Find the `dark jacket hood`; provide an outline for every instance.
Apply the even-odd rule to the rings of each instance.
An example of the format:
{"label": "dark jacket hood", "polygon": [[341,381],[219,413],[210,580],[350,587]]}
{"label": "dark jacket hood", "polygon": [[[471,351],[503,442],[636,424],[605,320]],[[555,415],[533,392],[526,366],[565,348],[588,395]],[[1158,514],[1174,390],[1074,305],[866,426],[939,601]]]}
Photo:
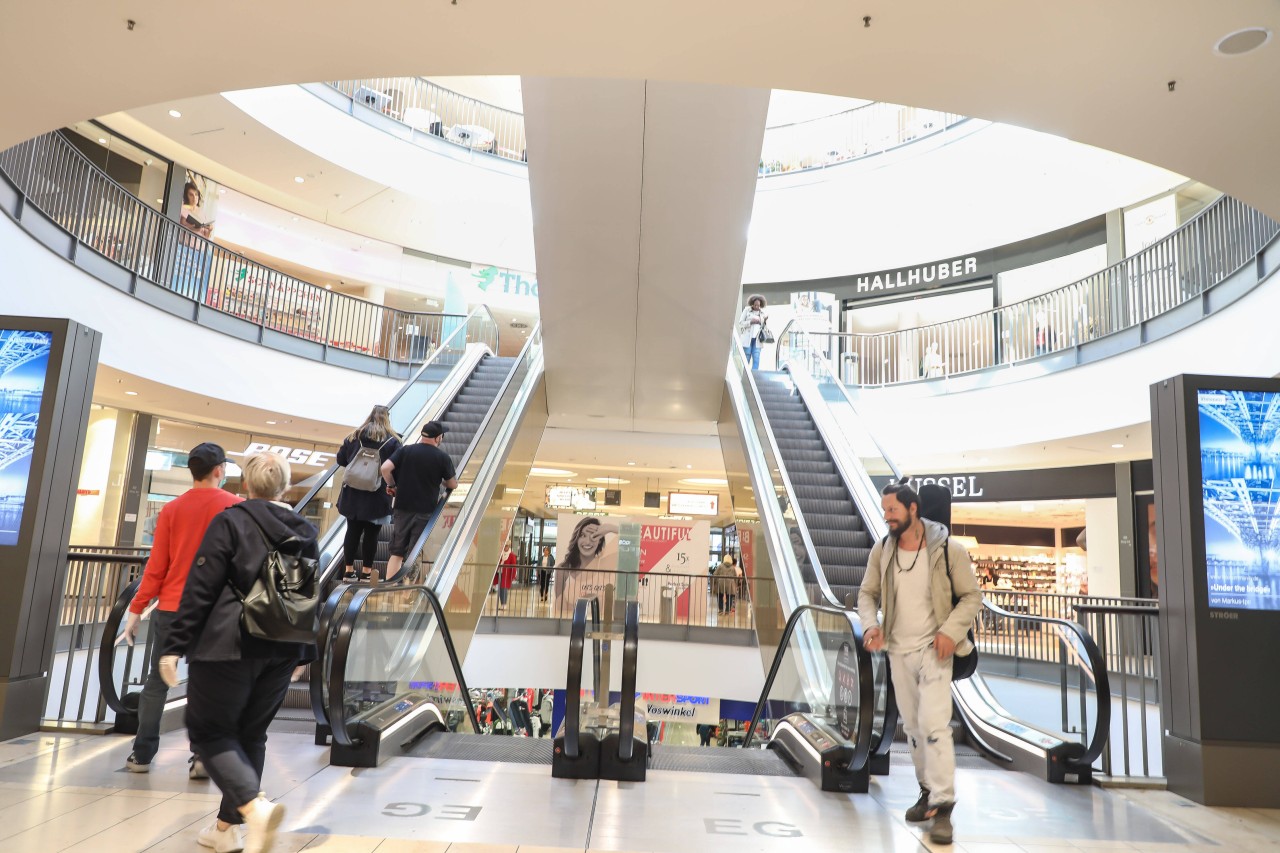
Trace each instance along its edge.
{"label": "dark jacket hood", "polygon": [[302,543],[316,540],[318,536],[318,528],[286,505],[263,499],[248,499],[236,505],[238,512],[247,512],[260,526],[274,545],[290,537],[295,537]]}

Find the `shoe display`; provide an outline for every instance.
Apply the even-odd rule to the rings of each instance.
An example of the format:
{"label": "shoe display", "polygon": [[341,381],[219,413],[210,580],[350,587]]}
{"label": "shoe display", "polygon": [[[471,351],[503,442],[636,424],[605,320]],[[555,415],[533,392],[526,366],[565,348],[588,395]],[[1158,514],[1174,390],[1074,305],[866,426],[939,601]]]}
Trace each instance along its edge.
{"label": "shoe display", "polygon": [[149,773],[150,769],[150,762],[144,763],[137,761],[134,754],[130,754],[126,760],[125,767],[129,772],[138,773]]}
{"label": "shoe display", "polygon": [[209,777],[203,762],[194,754],[189,757],[189,771],[188,775],[190,780],[207,780]]}
{"label": "shoe display", "polygon": [[929,834],[930,841],[936,844],[952,844],[954,831],[951,819],[954,804],[945,804],[933,807],[930,811],[933,821]]}
{"label": "shoe display", "polygon": [[213,850],[217,853],[237,853],[244,850],[244,844],[241,837],[241,827],[233,825],[219,831],[216,818],[210,825],[200,830],[197,839],[197,843],[202,846]]}
{"label": "shoe display", "polygon": [[285,809],[282,805],[269,801],[262,792],[253,802],[251,810],[244,815],[245,836],[244,851],[248,853],[265,853],[272,848],[277,831],[285,816]]}
{"label": "shoe display", "polygon": [[905,817],[908,822],[923,822],[929,819],[928,816],[929,807],[928,802],[930,791],[921,785],[920,792],[920,796],[914,805],[907,809]]}

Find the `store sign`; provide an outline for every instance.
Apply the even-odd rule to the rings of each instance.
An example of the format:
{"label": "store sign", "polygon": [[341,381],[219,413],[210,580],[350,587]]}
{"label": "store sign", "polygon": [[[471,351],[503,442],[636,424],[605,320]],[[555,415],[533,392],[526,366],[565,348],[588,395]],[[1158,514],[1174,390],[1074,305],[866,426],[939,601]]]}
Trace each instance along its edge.
{"label": "store sign", "polygon": [[669,492],[668,505],[668,512],[677,515],[701,515],[714,516],[718,514],[718,495],[714,494],[677,492]]}
{"label": "store sign", "polygon": [[228,455],[233,455],[247,457],[263,452],[276,453],[282,456],[292,464],[322,467],[327,467],[336,457],[336,453],[316,451],[306,448],[292,448],[287,446],[273,445],[255,442],[249,444],[241,453],[229,452]]}
{"label": "store sign", "polygon": [[926,264],[852,276],[851,280],[854,286],[847,298],[864,299],[943,287],[991,277],[990,263],[979,263],[980,256],[974,254]]}
{"label": "store sign", "polygon": [[978,475],[943,475],[911,478],[907,484],[918,493],[922,485],[934,484],[942,486],[950,491],[953,498],[971,497],[972,498],[983,497],[985,492]]}
{"label": "store sign", "polygon": [[[917,493],[924,484],[936,484],[947,488],[956,500],[1009,501],[1056,500],[1116,496],[1116,467],[1110,464],[1094,465],[1017,471],[987,472],[979,474],[931,474],[911,477],[907,482]],[[890,478],[878,476],[871,478],[878,490],[889,484]]]}
{"label": "store sign", "polygon": [[713,703],[709,697],[643,693],[638,696],[644,701],[648,719],[655,721],[659,720],[700,724],[717,724],[719,720],[719,702]]}

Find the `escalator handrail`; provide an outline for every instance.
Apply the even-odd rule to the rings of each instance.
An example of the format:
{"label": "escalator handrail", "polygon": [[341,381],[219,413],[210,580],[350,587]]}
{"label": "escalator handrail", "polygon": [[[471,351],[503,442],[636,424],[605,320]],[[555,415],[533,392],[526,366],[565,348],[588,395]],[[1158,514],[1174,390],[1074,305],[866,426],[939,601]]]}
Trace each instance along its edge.
{"label": "escalator handrail", "polygon": [[630,762],[634,754],[636,690],[637,676],[639,629],[639,612],[638,601],[627,600],[624,619],[623,664],[621,685],[618,757],[622,762]]}
{"label": "escalator handrail", "polygon": [[422,585],[383,587],[364,586],[357,588],[336,629],[332,661],[330,665],[328,718],[334,742],[346,746],[358,745],[350,735],[343,689],[346,682],[346,671],[352,639],[359,616],[369,598],[376,594],[403,594],[417,591],[424,594],[434,613],[439,631],[451,664],[459,691],[463,699],[474,732],[479,732],[480,728],[458,656],[439,600],[432,590]]}
{"label": "escalator handrail", "polygon": [[[743,748],[748,748],[768,702],[770,694],[788,648],[788,644],[802,616],[807,612],[825,613],[847,620],[852,634],[859,670],[859,715],[857,735],[854,745],[854,753],[847,765],[848,769],[858,770],[864,767],[872,754],[873,746],[871,742],[873,734],[875,687],[871,665],[873,653],[866,649],[863,639],[861,625],[854,612],[839,608],[811,604],[802,606],[792,613],[786,625],[780,643],[756,706],[743,743]],[[892,740],[892,732],[885,731],[881,740]],[[892,691],[891,679],[886,678],[885,689]]]}
{"label": "escalator handrail", "polygon": [[325,654],[331,632],[341,620],[352,600],[356,587],[349,584],[341,584],[332,592],[322,607],[317,623],[317,658],[313,663],[313,672],[309,682],[309,696],[314,717],[318,724],[325,725],[329,722],[324,688],[327,675],[323,670],[323,666],[332,664],[331,658]]}
{"label": "escalator handrail", "polygon": [[764,408],[752,371],[748,368],[740,346],[735,342],[730,353],[736,367],[741,362],[741,374],[745,379],[748,416],[753,407],[759,411],[767,448],[773,457],[798,529],[805,548],[806,556],[812,566],[815,581],[826,606],[843,610],[843,606],[831,589],[822,570],[814,542],[803,519],[803,513],[796,498],[796,491],[789,476],[768,416]]}
{"label": "escalator handrail", "polygon": [[1102,754],[1109,738],[1112,707],[1108,673],[1105,660],[1090,633],[1077,623],[1062,618],[1011,612],[983,598],[983,606],[992,613],[1005,618],[1053,625],[1074,634],[1078,639],[1087,657],[1096,695],[1096,713],[1094,733],[1083,755],[1068,761],[1073,764],[1082,767],[1091,766]]}
{"label": "escalator handrail", "polygon": [[[114,682],[114,658],[116,647],[116,642],[125,613],[136,594],[141,582],[141,575],[128,583],[117,597],[107,617],[99,643],[98,666],[98,676],[99,688],[104,701],[116,714],[131,715],[137,712],[125,707]],[[112,556],[111,560],[134,565],[145,565],[147,557],[133,558],[125,558]]]}
{"label": "escalator handrail", "polygon": [[[439,345],[434,352],[415,370],[387,405],[388,410],[394,406],[401,398],[419,379],[424,371],[435,363],[447,350],[447,345],[452,346],[453,338],[461,333],[465,343],[466,333],[471,319],[479,317],[482,310],[489,315],[492,321],[492,315],[484,305],[472,311]],[[294,506],[295,512],[300,512],[322,489],[326,487],[340,466],[335,461],[320,474],[315,484]]]}
{"label": "escalator handrail", "polygon": [[570,636],[568,662],[566,679],[565,728],[564,745],[566,758],[577,760],[581,754],[579,739],[580,739],[583,654],[585,647],[588,600],[581,597],[575,605]]}

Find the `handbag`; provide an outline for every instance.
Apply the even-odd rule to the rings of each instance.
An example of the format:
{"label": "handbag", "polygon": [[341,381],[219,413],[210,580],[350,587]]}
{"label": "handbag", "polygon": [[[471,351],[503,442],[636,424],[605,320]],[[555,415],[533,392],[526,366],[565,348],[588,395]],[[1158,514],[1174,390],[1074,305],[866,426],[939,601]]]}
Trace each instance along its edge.
{"label": "handbag", "polygon": [[251,591],[245,596],[228,577],[227,584],[242,605],[241,625],[248,634],[259,639],[276,642],[314,643],[316,638],[318,600],[317,575],[317,560],[300,554],[302,543],[296,536],[290,536],[278,543],[272,543],[262,525],[243,504],[236,504],[245,511],[258,529],[267,547],[267,552]]}
{"label": "handbag", "polygon": [[762,322],[760,330],[758,333],[757,338],[760,343],[766,344],[775,343],[775,338],[771,330],[767,327],[767,319]]}
{"label": "handbag", "polygon": [[[959,681],[967,679],[973,676],[977,670],[979,655],[976,645],[974,630],[971,626],[967,633],[967,637],[973,647],[968,655],[952,654],[952,681]],[[959,597],[955,594],[949,558],[949,537],[944,543],[944,557],[948,578],[952,583],[952,602],[953,608],[960,601]]]}

